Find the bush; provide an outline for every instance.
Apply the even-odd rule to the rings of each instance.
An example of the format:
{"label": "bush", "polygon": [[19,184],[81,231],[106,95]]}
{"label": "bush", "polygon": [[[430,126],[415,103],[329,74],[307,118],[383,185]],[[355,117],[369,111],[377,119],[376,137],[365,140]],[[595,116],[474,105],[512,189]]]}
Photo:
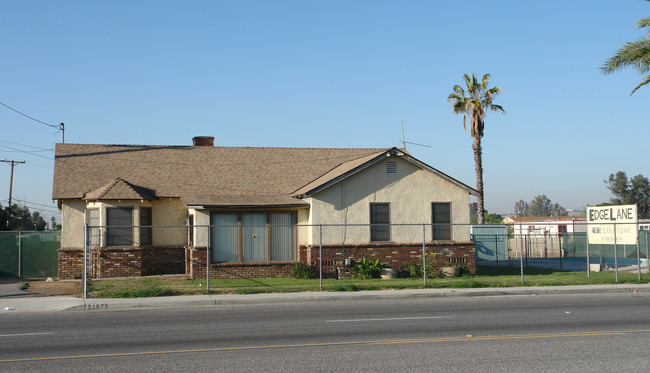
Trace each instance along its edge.
{"label": "bush", "polygon": [[367,279],[380,278],[382,272],[383,266],[377,258],[374,262],[363,257],[355,267],[357,274],[356,276],[361,279]]}
{"label": "bush", "polygon": [[297,279],[312,279],[317,277],[317,272],[315,268],[303,262],[297,262],[292,265],[291,272],[291,277]]}
{"label": "bush", "polygon": [[[403,264],[400,269],[400,271],[404,277],[417,278],[422,278],[423,276],[422,261],[419,260],[408,263]],[[431,262],[427,262],[426,266],[426,270],[427,278],[434,278],[438,277],[438,273]]]}

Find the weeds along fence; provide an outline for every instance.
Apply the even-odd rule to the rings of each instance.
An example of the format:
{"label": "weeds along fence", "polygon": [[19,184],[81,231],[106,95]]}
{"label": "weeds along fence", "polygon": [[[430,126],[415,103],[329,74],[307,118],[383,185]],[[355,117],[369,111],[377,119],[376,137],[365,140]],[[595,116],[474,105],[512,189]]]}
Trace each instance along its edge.
{"label": "weeds along fence", "polygon": [[0,278],[40,278],[57,277],[57,252],[60,248],[61,234],[59,231],[49,231],[45,232],[33,231],[11,231],[7,232],[0,232]]}
{"label": "weeds along fence", "polygon": [[[274,277],[289,277],[296,262],[305,264],[317,278],[343,278],[355,275],[355,266],[361,259],[378,260],[387,268],[388,276],[421,277],[425,286],[429,277],[441,276],[440,269],[444,267],[461,268],[465,273],[480,275],[520,275],[523,284],[524,275],[557,271],[580,271],[589,276],[591,272],[613,270],[644,272],[648,272],[648,231],[639,231],[637,225],[624,227],[639,234],[634,244],[589,244],[586,225],[570,228],[544,229],[529,227],[525,230],[512,225],[410,224],[322,225],[297,225],[283,220],[281,213],[277,218],[264,216],[262,220],[236,221],[217,219],[209,226],[88,226],[84,232],[86,244],[82,250],[63,247],[59,250],[59,278],[88,278],[93,279],[161,275],[183,275],[191,278],[220,279]],[[614,224],[604,228],[616,231],[620,228]]]}

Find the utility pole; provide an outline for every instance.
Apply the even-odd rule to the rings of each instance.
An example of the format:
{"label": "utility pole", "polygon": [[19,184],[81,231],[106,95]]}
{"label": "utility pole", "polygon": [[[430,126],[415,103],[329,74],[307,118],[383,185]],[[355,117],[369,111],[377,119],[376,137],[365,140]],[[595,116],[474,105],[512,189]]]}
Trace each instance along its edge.
{"label": "utility pole", "polygon": [[11,211],[12,199],[12,192],[13,176],[14,166],[17,164],[24,164],[27,162],[23,161],[8,160],[4,159],[6,160],[0,160],[0,162],[8,163],[11,164],[10,184],[9,189],[9,195],[8,208],[7,213],[8,211],[7,220],[7,228],[9,225]]}

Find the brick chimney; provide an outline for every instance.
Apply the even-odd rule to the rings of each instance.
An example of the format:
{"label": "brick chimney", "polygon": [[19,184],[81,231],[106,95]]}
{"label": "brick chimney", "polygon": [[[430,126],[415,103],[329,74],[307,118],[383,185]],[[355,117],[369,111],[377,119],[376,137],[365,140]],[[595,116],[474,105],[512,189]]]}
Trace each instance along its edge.
{"label": "brick chimney", "polygon": [[214,146],[214,137],[208,136],[195,136],[197,137],[193,137],[193,146]]}

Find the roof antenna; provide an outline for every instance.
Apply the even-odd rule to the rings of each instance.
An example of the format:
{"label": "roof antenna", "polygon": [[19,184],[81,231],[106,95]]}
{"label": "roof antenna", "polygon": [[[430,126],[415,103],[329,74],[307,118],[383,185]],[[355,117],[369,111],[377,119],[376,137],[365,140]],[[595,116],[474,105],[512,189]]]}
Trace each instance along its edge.
{"label": "roof antenna", "polygon": [[407,143],[410,144],[425,147],[431,148],[431,146],[417,143],[409,142],[405,141],[404,128],[403,120],[401,120],[402,138],[401,142],[403,146],[403,149],[406,150],[406,145]]}

